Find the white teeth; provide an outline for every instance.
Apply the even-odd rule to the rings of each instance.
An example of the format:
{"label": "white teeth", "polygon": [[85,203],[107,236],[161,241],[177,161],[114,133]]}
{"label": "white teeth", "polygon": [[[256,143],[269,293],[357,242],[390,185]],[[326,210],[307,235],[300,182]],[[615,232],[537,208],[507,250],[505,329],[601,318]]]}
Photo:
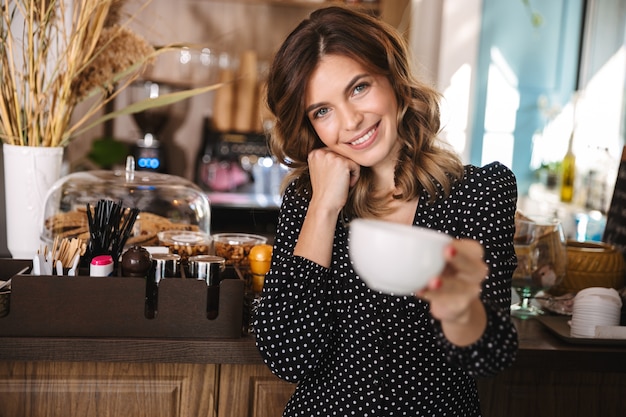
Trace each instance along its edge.
{"label": "white teeth", "polygon": [[352,145],[358,145],[365,142],[373,135],[374,131],[374,129],[372,129],[372,130],[368,132],[360,138],[355,141],[350,144]]}

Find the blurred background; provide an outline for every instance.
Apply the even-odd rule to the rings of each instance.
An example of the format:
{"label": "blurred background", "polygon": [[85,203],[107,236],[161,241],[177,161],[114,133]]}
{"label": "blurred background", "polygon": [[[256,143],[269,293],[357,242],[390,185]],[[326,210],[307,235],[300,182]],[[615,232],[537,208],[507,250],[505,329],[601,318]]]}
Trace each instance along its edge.
{"label": "blurred background", "polygon": [[[585,230],[582,236],[577,236],[580,217],[603,228],[625,140],[626,0],[386,0],[352,1],[352,5],[365,9],[397,27],[409,41],[419,76],[433,83],[444,94],[442,134],[469,164],[483,165],[496,159],[513,169],[519,181],[520,209],[554,213],[564,220],[569,237],[594,238],[599,233]],[[129,153],[135,155],[139,168],[181,176],[195,182],[209,194],[214,214],[214,229],[272,232],[280,200],[279,182],[286,171],[269,156],[264,137],[271,124],[262,104],[263,80],[273,54],[287,34],[314,9],[338,2],[311,0],[153,0],[147,4],[130,1],[125,13],[138,14],[134,29],[156,46],[182,42],[189,46],[160,56],[153,69],[117,99],[115,106],[185,88],[200,86],[236,78],[236,85],[133,117],[120,117],[75,139],[65,151],[65,172],[118,167]],[[570,202],[560,198],[561,172],[569,142],[576,157],[574,193]],[[0,253],[7,254],[4,232],[0,236]],[[5,216],[2,211],[0,223],[4,231]]]}

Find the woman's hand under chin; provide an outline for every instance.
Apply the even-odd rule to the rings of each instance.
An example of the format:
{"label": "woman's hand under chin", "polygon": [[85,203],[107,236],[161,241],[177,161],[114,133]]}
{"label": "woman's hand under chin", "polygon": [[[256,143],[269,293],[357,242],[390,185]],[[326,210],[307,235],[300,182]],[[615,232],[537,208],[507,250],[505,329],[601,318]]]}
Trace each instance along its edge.
{"label": "woman's hand under chin", "polygon": [[330,267],[332,255],[332,249],[338,215],[346,203],[349,189],[355,183],[359,176],[360,168],[355,162],[325,148],[312,150],[308,157],[309,171],[312,189],[312,197],[294,251],[294,255],[304,257],[325,267]]}
{"label": "woman's hand under chin", "polygon": [[323,202],[339,212],[343,207],[347,200],[348,192],[350,187],[354,186],[360,175],[360,167],[357,163],[334,152],[326,148],[320,148],[310,152],[308,156],[308,163],[313,193],[313,199],[317,202]]}

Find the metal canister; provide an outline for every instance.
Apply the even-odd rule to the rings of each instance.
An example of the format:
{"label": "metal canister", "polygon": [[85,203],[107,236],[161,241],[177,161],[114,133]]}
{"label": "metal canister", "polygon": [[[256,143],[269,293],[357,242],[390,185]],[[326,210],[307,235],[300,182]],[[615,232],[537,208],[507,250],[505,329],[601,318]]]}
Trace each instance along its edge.
{"label": "metal canister", "polygon": [[180,268],[181,258],[178,254],[164,253],[156,253],[152,255],[152,270],[154,271],[153,278],[154,282],[158,285],[161,279],[166,278],[180,278]]}
{"label": "metal canister", "polygon": [[203,280],[210,286],[219,285],[221,272],[225,271],[225,258],[211,255],[197,255],[189,258],[188,261],[188,272],[187,277]]}
{"label": "metal canister", "polygon": [[152,253],[151,267],[147,277],[146,286],[145,317],[151,319],[156,317],[158,310],[158,287],[161,280],[167,278],[180,278],[180,256],[175,254],[165,253]]}
{"label": "metal canister", "polygon": [[219,311],[219,286],[221,278],[221,274],[225,269],[225,258],[211,255],[199,255],[188,258],[188,272],[187,277],[205,281],[207,285],[207,318],[212,319],[217,318]]}

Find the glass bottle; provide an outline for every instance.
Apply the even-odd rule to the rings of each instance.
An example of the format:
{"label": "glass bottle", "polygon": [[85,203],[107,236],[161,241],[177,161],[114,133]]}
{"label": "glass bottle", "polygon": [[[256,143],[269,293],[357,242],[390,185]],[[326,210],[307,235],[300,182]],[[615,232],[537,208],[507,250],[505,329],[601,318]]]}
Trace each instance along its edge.
{"label": "glass bottle", "polygon": [[574,131],[572,131],[569,140],[567,151],[562,161],[561,170],[560,198],[562,202],[572,202],[574,196],[576,167],[576,158],[573,151]]}

